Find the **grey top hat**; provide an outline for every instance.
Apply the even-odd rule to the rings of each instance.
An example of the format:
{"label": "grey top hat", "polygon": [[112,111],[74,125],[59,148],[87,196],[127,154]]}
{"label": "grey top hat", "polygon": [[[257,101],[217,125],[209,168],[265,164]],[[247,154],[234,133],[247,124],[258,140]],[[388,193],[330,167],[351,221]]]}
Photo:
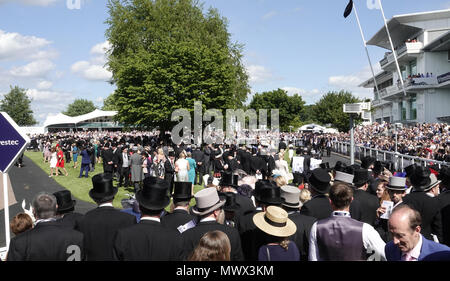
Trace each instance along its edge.
{"label": "grey top hat", "polygon": [[281,187],[281,198],[284,198],[284,203],[281,204],[283,205],[290,208],[298,208],[302,206],[302,204],[300,201],[300,191],[297,187],[286,185]]}
{"label": "grey top hat", "polygon": [[427,191],[434,187],[440,183],[441,183],[441,180],[438,180],[435,174],[431,173],[429,177],[431,181],[431,183],[422,190]]}
{"label": "grey top hat", "polygon": [[402,177],[391,176],[389,179],[389,183],[386,186],[386,188],[393,190],[405,191],[407,189],[405,185],[406,185],[406,178]]}
{"label": "grey top hat", "polygon": [[354,175],[338,171],[336,171],[336,174],[334,178],[334,182],[338,181],[341,182],[347,183],[351,185],[353,185],[353,183]]}
{"label": "grey top hat", "polygon": [[202,216],[211,212],[223,206],[226,202],[226,198],[220,199],[216,188],[212,187],[210,188],[206,188],[199,191],[194,195],[196,201],[196,205],[192,208],[192,212],[196,215]]}

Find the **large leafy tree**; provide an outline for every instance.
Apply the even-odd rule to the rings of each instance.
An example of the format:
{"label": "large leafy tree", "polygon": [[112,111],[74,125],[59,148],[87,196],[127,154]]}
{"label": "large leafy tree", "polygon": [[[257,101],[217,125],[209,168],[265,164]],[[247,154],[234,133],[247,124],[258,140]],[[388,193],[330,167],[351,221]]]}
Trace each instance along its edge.
{"label": "large leafy tree", "polygon": [[[268,118],[270,118],[270,109],[279,109],[279,123],[281,131],[289,131],[289,126],[298,127],[300,120],[300,116],[299,114],[303,109],[305,103],[300,95],[296,94],[291,96],[287,95],[287,91],[280,89],[275,90],[261,93],[256,93],[253,97],[248,107],[256,110],[263,109],[268,109]],[[268,125],[271,123],[268,121]]]}
{"label": "large leafy tree", "polygon": [[5,112],[20,126],[30,126],[34,125],[38,123],[34,118],[32,109],[31,108],[31,100],[26,94],[26,90],[16,86],[14,88],[10,86],[10,92],[4,96],[4,97],[0,102],[0,111]]}
{"label": "large leafy tree", "polygon": [[242,107],[249,91],[248,76],[242,63],[242,45],[230,41],[230,35],[227,30],[227,20],[219,15],[216,9],[209,9],[204,13],[202,4],[193,0],[110,0],[108,4],[109,14],[106,36],[111,45],[108,65],[113,74],[112,82],[118,86],[113,96],[118,109],[118,119],[125,124],[146,127],[159,127],[164,130],[174,125],[170,121],[172,111],[181,108],[186,108],[192,112],[194,108],[194,101],[201,101],[204,108],[233,109]]}
{"label": "large leafy tree", "polygon": [[[354,96],[349,92],[343,90],[339,92],[330,92],[325,95],[315,104],[314,109],[314,116],[317,121],[323,124],[332,124],[332,126],[342,132],[348,132],[350,127],[349,122],[350,122],[350,118],[349,114],[343,112],[343,105],[347,103],[355,103],[362,102],[361,100]],[[362,121],[359,117],[355,119],[355,124]]]}
{"label": "large leafy tree", "polygon": [[66,111],[63,114],[74,117],[75,116],[77,116],[89,113],[95,110],[96,108],[93,102],[85,99],[75,99],[73,103],[69,104]]}
{"label": "large leafy tree", "polygon": [[116,102],[114,98],[114,94],[110,94],[106,99],[104,99],[102,108],[101,109],[105,111],[116,111],[120,108],[116,105]]}

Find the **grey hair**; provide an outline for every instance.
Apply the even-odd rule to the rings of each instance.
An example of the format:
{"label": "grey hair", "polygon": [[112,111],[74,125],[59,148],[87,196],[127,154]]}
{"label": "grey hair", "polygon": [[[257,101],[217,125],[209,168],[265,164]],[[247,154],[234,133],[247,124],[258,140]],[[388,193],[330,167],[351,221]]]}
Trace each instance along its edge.
{"label": "grey hair", "polygon": [[38,194],[37,194],[33,200],[32,204],[35,215],[37,219],[46,219],[51,218],[56,216],[57,208],[57,200],[55,196],[46,192],[42,192]]}

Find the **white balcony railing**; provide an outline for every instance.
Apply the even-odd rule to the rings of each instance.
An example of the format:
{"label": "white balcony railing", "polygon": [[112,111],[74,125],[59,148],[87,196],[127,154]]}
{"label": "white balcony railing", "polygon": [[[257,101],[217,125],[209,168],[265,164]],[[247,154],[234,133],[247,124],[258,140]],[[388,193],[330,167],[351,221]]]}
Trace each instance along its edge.
{"label": "white balcony railing", "polygon": [[[405,54],[416,54],[420,53],[423,47],[423,43],[421,42],[416,42],[412,43],[404,43],[406,44],[400,46],[396,51],[397,58],[398,57],[402,56]],[[386,65],[395,61],[394,55],[391,53],[380,61],[381,68],[382,67]]]}

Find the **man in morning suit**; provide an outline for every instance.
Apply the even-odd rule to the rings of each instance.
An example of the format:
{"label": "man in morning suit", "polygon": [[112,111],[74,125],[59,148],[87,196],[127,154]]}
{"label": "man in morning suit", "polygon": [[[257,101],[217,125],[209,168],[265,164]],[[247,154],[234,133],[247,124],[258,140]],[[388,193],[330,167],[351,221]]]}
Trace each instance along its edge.
{"label": "man in morning suit", "polygon": [[7,261],[77,261],[84,260],[85,254],[83,242],[83,234],[56,221],[57,201],[54,195],[42,192],[35,197],[32,204],[33,208],[33,213],[36,219],[35,227],[18,235],[11,239],[7,257]]}
{"label": "man in morning suit", "polygon": [[141,214],[141,218],[139,223],[126,228],[119,229],[114,240],[113,256],[115,260],[124,261],[174,261],[181,260],[182,250],[181,237],[178,231],[166,227],[162,225],[160,220],[163,210],[170,202],[170,198],[168,195],[168,185],[165,180],[155,177],[149,177],[144,179],[143,189],[138,191],[136,196]]}
{"label": "man in morning suit", "polygon": [[235,220],[238,222],[242,216],[255,210],[255,207],[252,200],[248,197],[238,194],[237,190],[238,184],[238,180],[239,176],[235,174],[225,172],[222,175],[220,183],[219,182],[220,191],[225,193],[230,192],[235,194],[235,199],[238,206],[239,204],[239,209],[235,211]]}
{"label": "man in morning suit", "polygon": [[216,188],[206,188],[197,192],[194,196],[197,204],[193,207],[192,212],[200,217],[200,220],[197,225],[183,232],[182,234],[184,253],[183,255],[186,259],[192,252],[197,245],[203,235],[208,231],[219,230],[225,233],[228,237],[230,241],[231,249],[230,257],[231,261],[242,261],[244,260],[239,233],[235,228],[223,225],[225,218],[224,210],[222,208],[225,203],[226,199],[219,198]]}
{"label": "man in morning suit", "polygon": [[175,152],[173,151],[169,151],[168,156],[168,160],[167,158],[164,164],[165,174],[164,179],[168,182],[169,188],[169,195],[171,195],[173,191],[174,178],[175,170]]}
{"label": "man in morning suit", "polygon": [[287,185],[281,187],[281,196],[284,200],[284,203],[282,203],[282,207],[288,214],[288,218],[292,220],[297,226],[297,230],[295,234],[291,238],[296,244],[300,254],[300,260],[307,260],[309,251],[309,239],[311,228],[316,220],[314,217],[307,216],[300,214],[301,203],[300,200],[300,189],[293,186]]}
{"label": "man in morning suit", "polygon": [[300,211],[301,214],[314,217],[319,220],[320,219],[324,219],[330,217],[332,211],[329,199],[326,194],[327,194],[330,188],[330,184],[331,178],[327,171],[321,168],[317,168],[312,171],[310,176],[308,179],[310,189],[312,197],[312,199],[306,202],[302,207]]}
{"label": "man in morning suit", "polygon": [[374,226],[376,218],[377,210],[380,205],[378,198],[374,195],[370,194],[367,190],[369,186],[369,171],[365,169],[359,169],[355,170],[353,183],[355,187],[354,194],[353,193],[354,201],[358,202],[360,207],[361,215],[360,221],[367,223]]}
{"label": "man in morning suit", "polygon": [[440,195],[437,197],[440,204],[441,219],[442,223],[443,239],[442,243],[447,244],[445,245],[450,246],[450,167],[443,166],[439,172],[438,179],[441,180],[440,187]]}
{"label": "man in morning suit", "polygon": [[[413,261],[434,260],[448,260],[450,249],[448,246],[426,239],[421,233],[421,222],[422,222],[420,213],[406,204],[402,204],[394,209],[389,220],[389,230],[393,238],[393,240],[387,243],[385,247],[385,253],[388,261]],[[447,257],[445,259],[441,256]]]}
{"label": "man in morning suit", "polygon": [[74,229],[78,220],[82,219],[83,215],[74,211],[76,203],[76,200],[72,200],[71,192],[68,190],[62,190],[57,192],[53,193],[57,201],[58,208],[57,209],[57,213],[56,217],[58,222],[71,228]]}
{"label": "man in morning suit", "polygon": [[84,241],[86,252],[86,259],[89,261],[106,261],[113,260],[112,250],[114,237],[117,230],[123,228],[136,224],[136,217],[114,208],[112,204],[114,198],[119,188],[113,186],[112,173],[104,174],[96,174],[92,179],[93,187],[89,192],[90,197],[98,204],[97,208],[90,211],[85,214],[82,220],[77,223],[76,228],[84,234]]}
{"label": "man in morning suit", "polygon": [[174,208],[172,212],[161,217],[161,224],[171,229],[178,230],[178,228],[195,219],[195,216],[189,213],[189,204],[192,197],[192,182],[175,182],[174,191],[172,195]]}

